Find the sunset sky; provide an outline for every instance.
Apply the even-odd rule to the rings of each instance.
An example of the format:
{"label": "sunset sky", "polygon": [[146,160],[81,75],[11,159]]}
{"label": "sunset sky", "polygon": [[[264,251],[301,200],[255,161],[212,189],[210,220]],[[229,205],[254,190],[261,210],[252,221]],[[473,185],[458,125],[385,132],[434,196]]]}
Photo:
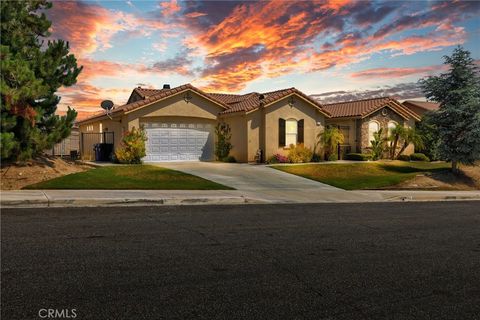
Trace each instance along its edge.
{"label": "sunset sky", "polygon": [[60,112],[70,105],[78,111],[80,118],[97,111],[101,100],[110,99],[119,105],[125,103],[132,89],[137,86],[159,88],[165,83],[175,86],[189,83],[211,92],[241,93],[254,91],[264,92],[293,86],[308,94],[318,94],[326,102],[378,94],[388,94],[403,98],[419,97],[415,83],[421,77],[442,71],[442,56],[451,53],[453,48],[460,44],[470,51],[475,59],[480,59],[480,3],[472,1],[444,2],[423,1],[419,2],[350,1],[346,0],[314,2],[308,1],[235,2],[231,1],[183,2],[133,1],[58,1],[46,14],[52,21],[51,38],[69,40],[72,52],[84,68],[75,86],[61,89]]}

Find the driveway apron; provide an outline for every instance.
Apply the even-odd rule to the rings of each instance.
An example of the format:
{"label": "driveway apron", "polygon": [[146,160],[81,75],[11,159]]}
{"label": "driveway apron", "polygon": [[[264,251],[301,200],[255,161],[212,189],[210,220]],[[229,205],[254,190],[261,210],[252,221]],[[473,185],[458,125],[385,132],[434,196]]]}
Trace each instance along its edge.
{"label": "driveway apron", "polygon": [[365,201],[365,195],[351,191],[347,191],[329,185],[294,175],[270,168],[264,165],[239,164],[210,162],[180,162],[178,163],[167,162],[163,163],[149,163],[151,164],[188,173],[225,185],[232,187],[240,191],[247,197],[288,203],[293,202],[314,202],[339,201],[351,202],[360,201]]}

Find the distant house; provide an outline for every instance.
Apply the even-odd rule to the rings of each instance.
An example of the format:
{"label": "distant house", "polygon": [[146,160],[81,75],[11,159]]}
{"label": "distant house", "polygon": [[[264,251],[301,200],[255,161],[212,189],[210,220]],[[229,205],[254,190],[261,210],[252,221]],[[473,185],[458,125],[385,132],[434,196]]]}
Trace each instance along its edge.
{"label": "distant house", "polygon": [[[372,131],[398,123],[411,127],[420,117],[397,101],[390,98],[373,99],[337,104],[323,105],[295,88],[291,88],[262,93],[252,92],[243,95],[205,92],[189,84],[173,88],[166,84],[162,89],[147,89],[139,87],[133,90],[126,104],[114,108],[109,115],[100,113],[78,122],[82,138],[81,147],[82,157],[92,157],[90,150],[95,142],[109,141],[114,143],[114,149],[119,147],[122,135],[125,131],[143,126],[147,134],[145,161],[151,162],[174,161],[214,161],[215,127],[218,123],[225,123],[230,126],[232,135],[231,142],[233,146],[231,153],[239,162],[251,162],[256,160],[260,149],[264,160],[275,154],[288,154],[289,146],[302,143],[313,150],[318,139],[318,134],[324,130],[326,125],[338,125],[345,134],[353,152],[363,152],[368,150]],[[84,137],[95,137],[99,141],[88,140]],[[412,147],[405,152],[413,152]]]}
{"label": "distant house", "polygon": [[439,103],[423,101],[422,101],[407,100],[403,102],[403,105],[411,110],[421,116],[425,113],[429,111],[433,111],[437,110],[440,106],[440,104]]}
{"label": "distant house", "polygon": [[[382,128],[387,135],[390,130],[398,124],[407,127],[414,127],[416,121],[420,120],[419,115],[404,106],[394,98],[386,97],[376,98],[322,105],[330,113],[331,117],[326,120],[327,125],[338,127],[342,132],[345,138],[344,147],[348,148],[350,152],[367,153],[371,152],[371,145],[370,141],[374,140],[373,134]],[[414,152],[414,146],[412,145],[405,150],[404,154],[409,154]]]}

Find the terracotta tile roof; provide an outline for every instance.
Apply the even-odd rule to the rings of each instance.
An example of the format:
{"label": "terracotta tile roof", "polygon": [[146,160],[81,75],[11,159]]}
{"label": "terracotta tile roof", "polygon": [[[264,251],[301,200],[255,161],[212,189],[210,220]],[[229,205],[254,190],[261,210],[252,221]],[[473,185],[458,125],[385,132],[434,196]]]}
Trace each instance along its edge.
{"label": "terracotta tile roof", "polygon": [[423,101],[422,101],[407,100],[402,103],[407,107],[409,106],[409,104],[414,106],[420,108],[430,111],[438,110],[440,106],[440,103],[431,102]]}
{"label": "terracotta tile roof", "polygon": [[222,112],[224,114],[239,112],[247,112],[252,111],[262,106],[266,106],[279,100],[285,97],[290,95],[295,94],[299,96],[313,104],[317,109],[328,116],[330,116],[329,112],[323,108],[321,104],[315,100],[311,98],[295,88],[290,88],[263,93],[259,93],[255,92],[243,95],[242,96],[238,96],[240,101],[236,102],[230,103],[228,109]]}
{"label": "terracotta tile roof", "polygon": [[329,111],[333,118],[342,117],[358,117],[363,118],[385,106],[389,107],[405,119],[413,118],[419,120],[419,116],[417,114],[405,107],[395,99],[388,97],[381,97],[379,98],[374,98],[352,101],[329,104],[324,105],[324,108]]}
{"label": "terracotta tile roof", "polygon": [[[110,116],[118,115],[123,112],[129,112],[146,105],[166,98],[186,90],[191,90],[204,97],[220,105],[225,109],[221,114],[240,112],[247,112],[252,111],[262,106],[266,106],[287,96],[293,94],[297,94],[314,105],[318,109],[326,115],[331,116],[320,103],[294,88],[290,88],[286,89],[263,93],[259,93],[255,92],[241,95],[217,93],[206,93],[190,84],[186,84],[170,89],[147,89],[139,87],[135,88],[133,92],[137,92],[143,99],[113,108]],[[79,122],[80,123],[92,120],[96,118],[105,116],[105,113],[101,112]]]}
{"label": "terracotta tile roof", "polygon": [[150,89],[138,87],[133,90],[136,92],[143,98],[160,93],[165,90],[169,90],[167,89]]}

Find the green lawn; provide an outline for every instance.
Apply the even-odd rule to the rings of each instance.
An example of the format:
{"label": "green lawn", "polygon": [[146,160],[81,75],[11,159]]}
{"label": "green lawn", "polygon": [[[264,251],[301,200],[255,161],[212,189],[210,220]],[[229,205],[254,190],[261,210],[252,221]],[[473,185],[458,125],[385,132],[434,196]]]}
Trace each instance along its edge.
{"label": "green lawn", "polygon": [[436,172],[445,170],[449,168],[451,164],[445,163],[413,162],[394,161],[390,162],[357,163],[341,164],[312,164],[285,166],[271,166],[275,169],[297,175],[314,180],[347,190],[364,189],[377,189],[392,186],[412,178],[418,174],[432,172]]}
{"label": "green lawn", "polygon": [[150,165],[129,165],[127,166],[111,166],[92,169],[84,172],[72,174],[31,185],[23,189],[140,189],[163,190],[232,190],[232,188],[192,175],[177,171]]}

